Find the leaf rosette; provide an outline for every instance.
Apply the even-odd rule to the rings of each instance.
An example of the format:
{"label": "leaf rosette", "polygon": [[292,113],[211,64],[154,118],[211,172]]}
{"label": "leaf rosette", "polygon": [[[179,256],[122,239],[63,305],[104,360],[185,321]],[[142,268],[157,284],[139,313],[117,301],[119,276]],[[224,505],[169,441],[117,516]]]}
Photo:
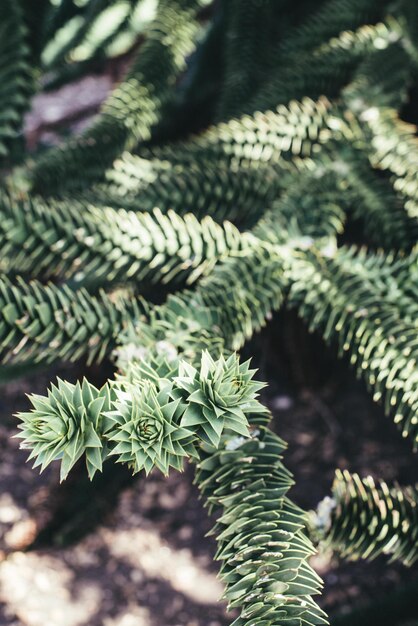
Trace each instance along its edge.
{"label": "leaf rosette", "polygon": [[19,417],[22,421],[18,428],[22,431],[17,436],[23,440],[21,447],[32,450],[28,459],[35,459],[34,467],[41,466],[41,472],[54,460],[61,460],[60,479],[64,480],[75,463],[85,454],[88,473],[91,479],[97,471],[102,471],[102,465],[109,452],[104,435],[111,423],[104,413],[111,409],[111,399],[112,393],[108,385],[98,390],[86,380],[73,384],[58,379],[57,385],[52,385],[47,396],[34,395],[28,396],[34,408],[28,412],[19,413]]}
{"label": "leaf rosette", "polygon": [[265,384],[252,380],[255,370],[249,369],[249,361],[240,364],[238,357],[234,354],[227,359],[222,356],[216,361],[205,351],[202,356],[199,370],[182,360],[179,366],[179,376],[175,378],[176,389],[188,405],[181,422],[182,426],[193,429],[202,440],[218,448],[221,437],[227,430],[247,437],[249,433],[246,414],[259,412],[264,410],[262,406],[256,399],[257,393]]}
{"label": "leaf rosette", "polygon": [[167,475],[170,467],[182,470],[185,457],[198,456],[194,444],[196,437],[192,431],[180,425],[180,421],[185,408],[180,399],[172,399],[170,392],[171,388],[170,383],[160,389],[152,381],[144,379],[115,390],[116,400],[114,404],[114,410],[108,413],[108,417],[112,420],[113,426],[108,435],[109,440],[112,444],[116,444],[112,451],[111,455],[118,455],[118,462],[127,463],[136,473],[144,469],[147,475],[155,466]]}

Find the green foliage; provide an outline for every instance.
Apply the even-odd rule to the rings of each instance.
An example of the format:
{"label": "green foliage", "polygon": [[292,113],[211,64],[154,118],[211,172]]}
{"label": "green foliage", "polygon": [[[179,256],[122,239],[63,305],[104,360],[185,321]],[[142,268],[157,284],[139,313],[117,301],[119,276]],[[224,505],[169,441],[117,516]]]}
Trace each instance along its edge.
{"label": "green foliage", "polygon": [[[139,18],[143,0],[42,3],[38,14],[25,0],[1,4],[0,73],[0,150],[3,157],[17,134],[33,79],[46,69],[57,83],[101,60],[132,48],[132,60],[125,77],[106,100],[98,117],[78,136],[39,155],[7,177],[0,198],[0,359],[12,367],[61,359],[114,360],[118,371],[100,390],[87,381],[53,385],[46,396],[31,396],[32,410],[20,414],[23,443],[41,468],[60,460],[62,479],[83,456],[91,478],[110,457],[137,472],[181,470],[187,458],[197,464],[196,480],[211,509],[221,512],[214,529],[227,601],[241,612],[234,626],[325,625],[326,617],[313,600],[322,584],[307,562],[314,549],[307,535],[308,517],[287,496],[293,480],[282,463],[283,442],[268,429],[268,415],[256,396],[263,385],[253,380],[254,371],[235,354],[283,305],[293,309],[350,363],[414,447],[418,447],[417,259],[418,140],[410,111],[415,103],[418,59],[417,12],[415,0],[328,0],[320,2],[233,0],[211,4],[202,0],[159,0],[153,20]],[[332,503],[321,531],[324,542],[349,558],[387,553],[409,564],[416,559],[416,489],[392,487],[348,474],[337,474]],[[34,57],[29,68],[28,44]]]}
{"label": "green foliage", "polygon": [[231,355],[226,361],[222,356],[215,362],[207,352],[203,352],[198,370],[184,361],[177,361],[171,365],[160,358],[153,364],[131,365],[128,376],[122,377],[98,390],[85,380],[75,385],[61,381],[49,391],[47,397],[31,395],[32,411],[20,414],[24,447],[32,449],[30,457],[43,469],[54,460],[61,459],[61,479],[65,478],[69,471],[84,453],[90,477],[98,470],[102,470],[102,463],[109,454],[118,456],[118,462],[127,463],[135,473],[143,469],[148,473],[156,466],[166,475],[170,467],[182,469],[184,458],[199,457],[195,444],[202,441],[217,447],[224,432],[248,436],[247,412],[263,411],[260,403],[255,399],[258,391],[263,385],[252,380],[255,370],[249,370],[249,363],[240,364],[236,355]]}
{"label": "green foliage", "polygon": [[[373,391],[375,401],[382,401],[386,412],[393,415],[404,437],[410,436],[416,448],[418,440],[418,424],[417,415],[418,399],[416,382],[418,378],[416,343],[416,307],[409,297],[402,297],[402,286],[390,272],[390,261],[379,255],[375,257],[350,249],[342,248],[335,252],[322,252],[314,249],[299,253],[290,270],[293,276],[289,299],[291,304],[298,307],[299,313],[308,323],[311,330],[319,329],[326,341],[337,340],[340,354],[349,353],[351,363]],[[405,265],[400,260],[398,265]]]}
{"label": "green foliage", "polygon": [[182,423],[185,410],[180,400],[173,400],[172,384],[156,384],[146,379],[116,391],[117,397],[113,411],[109,413],[109,417],[113,420],[114,424],[109,434],[110,443],[115,445],[111,453],[118,456],[118,461],[129,465],[135,473],[143,469],[147,474],[156,466],[165,474],[168,474],[169,467],[173,467],[178,470],[182,469],[184,458],[196,456],[196,452],[194,444],[195,438],[193,431],[184,427]]}
{"label": "green foliage", "polygon": [[41,471],[57,458],[61,458],[61,480],[65,479],[76,462],[84,455],[89,475],[91,479],[97,470],[101,470],[103,462],[107,455],[107,450],[103,443],[103,435],[109,428],[109,419],[105,415],[111,408],[112,391],[106,386],[98,390],[86,380],[74,385],[58,379],[58,384],[51,387],[46,398],[38,395],[30,396],[34,411],[19,414],[23,423],[20,427],[22,431],[18,436],[23,439],[23,447],[32,449],[29,459],[35,458],[34,467],[41,466]]}
{"label": "green foliage", "polygon": [[216,535],[218,546],[216,559],[221,561],[220,576],[226,587],[225,595],[230,607],[238,607],[241,613],[232,625],[272,626],[279,623],[288,624],[327,624],[327,618],[311,597],[321,591],[321,581],[306,561],[314,552],[312,545],[304,533],[304,513],[288,499],[286,494],[292,483],[291,474],[284,468],[281,458],[286,444],[265,427],[268,416],[264,415],[250,416],[251,436],[224,437],[218,450],[207,450],[204,458],[198,466],[196,480],[202,493],[206,497],[210,510],[220,510],[221,514],[212,532]]}
{"label": "green foliage", "polygon": [[59,287],[51,284],[45,286],[36,281],[26,282],[20,278],[15,284],[4,277],[0,281],[0,346],[2,362],[20,362],[31,359],[35,362],[50,362],[58,358],[70,360],[75,360],[87,354],[88,361],[100,361],[114,348],[116,338],[132,324],[132,318],[140,315],[144,309],[142,302],[134,298],[125,297],[121,294],[112,298],[103,293],[93,297],[85,290],[72,291],[68,286]]}
{"label": "green foliage", "polygon": [[15,139],[22,122],[23,113],[27,107],[31,89],[31,85],[28,54],[29,50],[25,40],[26,30],[24,25],[22,12],[19,3],[12,0],[4,0],[0,6],[0,166],[3,166],[4,157],[8,155],[11,141]]}
{"label": "green foliage", "polygon": [[181,217],[170,209],[165,216],[158,208],[146,213],[112,209],[105,206],[96,206],[84,201],[71,200],[49,203],[42,200],[2,195],[0,202],[0,263],[3,271],[52,278],[71,279],[77,286],[88,285],[97,288],[102,285],[131,282],[168,283],[186,280],[189,285],[202,274],[209,272],[219,258],[251,246],[251,235],[242,234],[229,222],[219,225],[207,215],[200,223],[191,213]]}
{"label": "green foliage", "polygon": [[273,39],[275,21],[272,17],[275,1],[267,0],[258,3],[253,0],[224,0],[223,7],[226,21],[224,50],[224,74],[223,81],[228,87],[222,90],[218,105],[218,119],[229,119],[240,114],[247,103],[256,92],[263,80],[263,76],[270,62],[271,46]]}
{"label": "green foliage", "polygon": [[[152,126],[156,125],[169,99],[177,76],[184,67],[184,58],[193,48],[197,27],[194,17],[199,7],[199,0],[179,0],[173,3],[166,0],[161,0],[155,20],[149,27],[146,42],[134,62],[124,81],[117,87],[104,104],[100,116],[81,138],[71,139],[67,146],[53,150],[38,160],[33,173],[34,189],[46,195],[51,194],[64,186],[71,188],[82,186],[100,174],[104,167],[109,167],[117,156],[126,148],[133,147],[136,142],[150,138]],[[79,175],[80,167],[83,172],[83,178],[81,182]]]}
{"label": "green foliage", "polygon": [[131,210],[150,211],[157,206],[164,214],[171,209],[182,215],[190,210],[196,217],[211,216],[220,222],[226,219],[230,220],[239,227],[251,227],[263,213],[280,187],[274,169],[267,165],[255,171],[242,168],[233,168],[222,160],[218,163],[207,160],[203,169],[192,163],[171,165],[166,159],[149,161],[138,156],[124,153],[122,158],[115,161],[112,169],[106,172],[106,182],[99,184],[92,191],[82,194],[90,202],[101,202],[118,208],[123,207]]}
{"label": "green foliage", "polygon": [[72,4],[71,11],[74,15],[69,19],[59,20],[60,10],[62,15],[66,5],[70,10],[70,2],[64,2],[58,7],[51,8],[46,20],[49,27],[49,39],[42,52],[43,68],[47,71],[59,71],[65,64],[66,58],[70,61],[69,65],[74,71],[73,64],[89,58],[99,57],[101,53],[106,54],[106,49],[118,35],[122,31],[127,28],[136,8],[141,3],[129,0],[124,2],[112,2],[108,0],[91,0],[81,5]]}
{"label": "green foliage", "polygon": [[381,554],[390,555],[392,560],[400,560],[407,565],[411,565],[418,559],[418,491],[416,487],[389,486],[383,481],[375,482],[371,476],[361,479],[359,475],[337,470],[332,490],[332,498],[328,498],[320,503],[314,522],[318,536],[327,547],[331,547],[342,556],[353,560],[362,559],[373,559]]}
{"label": "green foliage", "polygon": [[217,448],[222,434],[226,430],[244,436],[248,434],[245,412],[253,412],[259,410],[259,403],[255,400],[256,392],[264,385],[256,383],[251,380],[255,370],[249,370],[249,362],[240,365],[236,357],[232,355],[226,360],[221,356],[216,363],[208,353],[204,351],[199,371],[185,362],[180,364],[176,385],[181,389],[180,397],[184,396],[188,406],[182,418],[181,425],[194,428],[202,440]]}
{"label": "green foliage", "polygon": [[400,120],[395,110],[391,109],[378,109],[374,107],[363,114],[369,140],[369,159],[374,167],[381,170],[388,170],[392,174],[393,186],[395,190],[403,200],[407,214],[416,220],[418,215],[418,182],[417,178],[418,160],[418,146],[415,127]]}

